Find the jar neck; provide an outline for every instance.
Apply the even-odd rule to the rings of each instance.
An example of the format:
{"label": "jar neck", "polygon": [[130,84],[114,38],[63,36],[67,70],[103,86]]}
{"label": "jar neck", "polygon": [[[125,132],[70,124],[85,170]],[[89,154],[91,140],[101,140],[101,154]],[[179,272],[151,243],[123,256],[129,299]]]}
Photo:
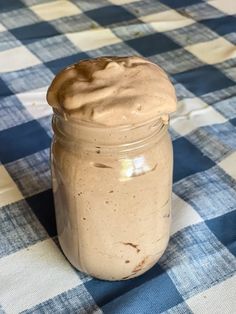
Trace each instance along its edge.
{"label": "jar neck", "polygon": [[168,120],[165,120],[160,117],[141,123],[133,125],[115,126],[117,127],[100,126],[91,123],[80,121],[66,120],[62,115],[55,111],[53,112],[52,125],[54,131],[55,137],[65,145],[71,145],[75,148],[78,146],[83,147],[88,150],[94,150],[100,153],[112,150],[112,151],[116,150],[125,152],[131,150],[138,149],[157,141],[167,132],[168,126]]}

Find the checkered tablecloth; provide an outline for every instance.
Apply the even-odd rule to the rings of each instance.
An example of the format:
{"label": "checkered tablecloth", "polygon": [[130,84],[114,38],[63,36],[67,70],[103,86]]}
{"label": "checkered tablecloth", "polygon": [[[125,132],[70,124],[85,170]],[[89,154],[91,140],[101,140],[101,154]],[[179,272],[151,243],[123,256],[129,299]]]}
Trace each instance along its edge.
{"label": "checkered tablecloth", "polygon": [[[159,2],[154,0],[107,0],[93,1],[73,0],[69,1],[27,0],[0,0],[0,232],[0,313],[69,313],[154,314],[159,313],[232,314],[236,312],[236,258],[236,88],[235,84],[236,76],[236,2],[232,0],[163,0]],[[99,281],[77,271],[70,265],[61,252],[57,242],[49,163],[49,150],[52,135],[51,124],[51,110],[44,99],[47,87],[57,72],[64,67],[81,59],[102,55],[142,55],[157,63],[167,71],[176,88],[179,107],[177,114],[173,115],[170,130],[173,139],[174,153],[173,222],[169,246],[158,264],[145,274],[135,279],[117,282]]]}

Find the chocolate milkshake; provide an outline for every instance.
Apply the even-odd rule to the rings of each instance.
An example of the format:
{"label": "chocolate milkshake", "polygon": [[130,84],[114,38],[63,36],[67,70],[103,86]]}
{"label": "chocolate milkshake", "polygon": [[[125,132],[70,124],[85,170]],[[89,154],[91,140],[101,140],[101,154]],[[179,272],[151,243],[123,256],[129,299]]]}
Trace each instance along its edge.
{"label": "chocolate milkshake", "polygon": [[138,57],[104,57],[98,59],[82,61],[64,70],[57,75],[49,88],[47,98],[54,111],[53,122],[54,136],[51,153],[53,188],[59,241],[63,251],[71,263],[78,269],[100,279],[117,280],[132,278],[145,272],[155,264],[164,252],[169,239],[172,178],[172,147],[168,131],[168,115],[176,109],[176,99],[174,89],[166,74],[161,68],[145,59]]}

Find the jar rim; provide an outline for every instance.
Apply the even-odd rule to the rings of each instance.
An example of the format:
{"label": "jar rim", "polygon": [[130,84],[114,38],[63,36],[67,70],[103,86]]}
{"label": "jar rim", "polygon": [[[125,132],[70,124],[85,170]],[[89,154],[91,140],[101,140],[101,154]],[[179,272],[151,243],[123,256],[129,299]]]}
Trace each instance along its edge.
{"label": "jar rim", "polygon": [[168,129],[168,120],[164,121],[160,117],[156,117],[135,125],[125,125],[113,127],[108,126],[100,126],[82,121],[81,123],[76,122],[69,119],[66,120],[64,116],[55,112],[52,119],[52,127],[58,141],[69,147],[72,142],[75,150],[77,146],[84,149],[97,151],[97,149],[104,154],[116,151],[122,154],[131,151],[135,151],[143,148],[152,145],[153,141],[157,142],[165,133]]}
{"label": "jar rim", "polygon": [[75,127],[82,127],[89,128],[95,130],[108,130],[113,131],[111,130],[118,131],[126,131],[135,129],[140,127],[144,127],[144,126],[156,121],[157,122],[158,120],[160,124],[164,124],[168,125],[169,121],[169,115],[161,115],[155,116],[147,120],[132,124],[115,125],[115,126],[106,125],[90,122],[83,120],[77,120],[69,118],[65,118],[61,112],[54,108],[53,109],[53,114],[58,118],[63,120],[63,122],[68,122],[74,126]]}

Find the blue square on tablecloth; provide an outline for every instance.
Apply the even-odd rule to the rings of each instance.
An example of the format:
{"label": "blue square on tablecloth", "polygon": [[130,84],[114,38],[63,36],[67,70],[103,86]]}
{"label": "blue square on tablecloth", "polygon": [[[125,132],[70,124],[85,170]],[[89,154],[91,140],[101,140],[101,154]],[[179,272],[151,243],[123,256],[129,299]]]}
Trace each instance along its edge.
{"label": "blue square on tablecloth", "polygon": [[222,16],[224,17],[213,18],[209,19],[201,20],[202,25],[203,24],[214,31],[215,32],[220,35],[223,36],[227,34],[236,32],[236,17],[232,16]]}
{"label": "blue square on tablecloth", "polygon": [[180,181],[175,183],[173,187],[174,193],[184,200],[193,207],[204,220],[209,219],[215,218],[216,216],[223,215],[230,212],[236,208],[236,192],[234,187],[235,183],[234,179],[227,175],[220,167],[216,166],[208,170],[200,173],[197,173]]}
{"label": "blue square on tablecloth", "polygon": [[52,119],[52,115],[50,114],[45,116],[44,116],[38,119],[37,120],[47,133],[50,138],[52,138],[53,134],[52,125],[51,126]]}
{"label": "blue square on tablecloth", "polygon": [[228,250],[209,229],[204,222],[184,228],[171,237],[169,244],[165,253],[159,261],[160,266],[165,269],[180,293],[185,300],[221,282],[232,276],[235,271],[236,261]]}
{"label": "blue square on tablecloth", "polygon": [[214,166],[216,164],[212,160],[202,154],[203,153],[193,145],[185,138],[181,137],[173,142],[174,156],[174,182],[178,181],[188,176],[195,174],[195,173],[204,171]]}
{"label": "blue square on tablecloth", "polygon": [[[146,1],[139,1],[129,2],[124,4],[123,7],[133,14],[138,17],[141,17],[157,13],[163,12],[169,10],[169,8],[165,5],[161,3],[158,1],[148,0],[144,0]],[[138,25],[133,25],[136,26]]]}
{"label": "blue square on tablecloth", "polygon": [[[126,46],[125,42],[121,42],[119,43],[107,46],[102,47],[98,49],[92,50],[86,52],[90,57],[94,58],[102,56],[117,56],[134,55],[138,55],[138,53],[133,49],[127,45]],[[124,52],[125,50],[125,54]]]}
{"label": "blue square on tablecloth", "polygon": [[[232,126],[232,124],[231,123],[227,121],[227,122],[219,124],[215,124],[210,126],[207,126],[206,128],[208,132],[208,136],[214,138],[215,142],[220,142],[222,143],[230,149],[228,150],[232,149],[236,150],[236,128]],[[223,155],[222,158],[224,157]]]}
{"label": "blue square on tablecloth", "polygon": [[235,205],[235,210],[224,215],[208,220],[205,221],[206,224],[219,240],[227,247],[230,252],[236,256],[236,241],[235,243],[236,235],[236,229],[235,225],[236,219],[236,202]]}
{"label": "blue square on tablecloth", "polygon": [[229,120],[231,124],[234,124],[232,125],[236,126],[236,118]]}
{"label": "blue square on tablecloth", "polygon": [[[213,131],[212,130],[213,126],[209,125],[208,126],[204,126],[193,131],[186,135],[186,138],[195,146],[206,156],[212,160],[216,163],[221,161],[224,157],[232,152],[232,148],[219,138],[219,134],[216,134],[218,133]],[[231,126],[230,130],[226,130],[226,128],[224,128],[225,136],[228,137],[228,141],[234,142],[233,141],[233,139],[235,131],[232,126]],[[215,136],[211,136],[213,132],[215,133]]]}
{"label": "blue square on tablecloth", "polygon": [[[203,25],[198,23],[194,23],[180,28],[175,29],[165,32],[166,36],[167,36],[177,43],[182,47],[183,47],[196,44],[200,42],[205,42],[213,40],[218,38],[218,35],[214,32]],[[190,56],[194,57],[192,54]]]}
{"label": "blue square on tablecloth", "polygon": [[[232,58],[228,60],[223,61],[225,62],[217,63],[215,66],[221,71],[228,77],[234,81],[236,86],[236,72],[231,69],[235,67],[235,62],[236,58]],[[226,36],[223,37],[225,38],[223,39],[228,40]],[[234,92],[232,96],[235,96],[235,94]],[[236,35],[236,33],[235,31],[234,35]],[[233,44],[235,46],[236,46],[234,42]],[[235,42],[236,40],[236,36],[235,37]]]}
{"label": "blue square on tablecloth", "polygon": [[[91,296],[85,288],[83,284],[79,284],[79,285],[71,289],[57,295],[38,304],[37,304],[29,309],[25,310],[22,314],[53,314],[83,314],[101,313],[98,308]],[[87,280],[87,276],[81,272],[77,272],[79,279],[83,282]]]}
{"label": "blue square on tablecloth", "polygon": [[2,73],[2,80],[3,78],[5,84],[7,84],[10,89],[16,93],[21,93],[27,91],[29,91],[43,87],[48,86],[51,82],[54,76],[52,72],[43,64],[39,64],[37,65],[32,67],[10,72]]}
{"label": "blue square on tablecloth", "polygon": [[209,93],[201,96],[201,100],[207,104],[209,105],[213,105],[215,103],[227,98],[230,98],[235,95],[235,87],[236,85],[232,85],[224,89],[220,89]]}
{"label": "blue square on tablecloth", "polygon": [[51,237],[55,236],[57,234],[55,216],[55,212],[54,207],[52,190],[50,189],[40,193],[27,198],[26,199],[27,202],[38,219]]}
{"label": "blue square on tablecloth", "polygon": [[86,53],[80,52],[82,53],[73,54],[73,55],[58,59],[45,63],[45,67],[46,66],[55,74],[56,74],[61,70],[70,65],[84,59],[89,59],[89,57]]}
{"label": "blue square on tablecloth", "polygon": [[146,57],[152,56],[156,54],[165,52],[180,48],[181,48],[178,44],[174,42],[166,36],[164,34],[158,33],[154,33],[156,34],[152,34],[145,36],[136,38],[126,41],[126,45],[127,44],[137,51],[142,55]]}
{"label": "blue square on tablecloth", "polygon": [[[177,9],[179,13],[188,18],[191,18],[197,22],[205,19],[218,17],[223,15],[221,11],[220,11],[216,8],[210,5],[210,1],[202,0],[199,3],[181,8]],[[201,24],[197,23],[195,24],[198,26]],[[199,32],[201,32],[200,29]]]}
{"label": "blue square on tablecloth", "polygon": [[226,76],[220,71],[214,67],[209,65],[206,65],[195,69],[189,70],[173,75],[176,81],[180,82],[182,84],[193,93],[198,96],[229,87],[234,85],[235,83]]}
{"label": "blue square on tablecloth", "polygon": [[[163,68],[166,72],[170,74],[174,74],[180,72],[191,69],[196,68],[203,65],[203,63],[198,59],[192,55],[187,51],[185,49],[181,48],[182,49],[177,49],[169,51],[163,53],[159,53],[149,58],[151,61],[157,64]],[[175,61],[178,60],[178,62]]]}
{"label": "blue square on tablecloth", "polygon": [[28,121],[32,120],[32,116],[30,115],[26,109],[15,95],[10,95],[12,96],[2,97],[0,103],[0,118],[1,116],[0,125],[0,131],[6,129],[13,127],[22,123],[28,122]]}
{"label": "blue square on tablecloth", "polygon": [[230,42],[231,43],[235,45],[236,45],[236,37],[234,31],[233,33],[229,33],[224,36],[224,38]]}
{"label": "blue square on tablecloth", "polygon": [[95,9],[88,11],[85,12],[86,15],[98,23],[103,26],[107,26],[111,24],[120,23],[125,21],[125,22],[136,19],[136,16],[132,14],[126,10],[122,7],[121,6],[111,5],[112,6],[107,6],[100,8]]}
{"label": "blue square on tablecloth", "polygon": [[14,181],[25,198],[29,197],[33,195],[38,194],[42,192],[51,188],[51,184],[50,161],[49,163],[50,157],[50,152],[49,148],[45,149],[25,157],[6,164],[4,166],[9,174],[14,180]]}
{"label": "blue square on tablecloth", "polygon": [[[143,275],[130,280],[112,282],[93,279],[85,283],[85,286],[92,296],[97,304],[102,307],[104,313],[124,313],[124,309],[126,314],[131,313],[135,313],[138,308],[140,313],[145,313],[147,310],[151,313],[160,313],[184,301],[183,300],[170,278],[161,268],[157,263],[153,268]],[[155,298],[158,302],[152,302]]]}
{"label": "blue square on tablecloth", "polygon": [[24,7],[26,6],[20,1],[18,0],[7,0],[9,1],[4,0],[0,0],[0,12],[6,12],[14,10],[20,9]]}
{"label": "blue square on tablecloth", "polygon": [[31,25],[40,21],[40,19],[33,11],[28,8],[21,8],[23,9],[19,9],[2,13],[0,10],[0,20],[1,22],[8,30],[17,28],[22,27],[27,25]]}
{"label": "blue square on tablecloth", "polygon": [[173,75],[171,78],[175,88],[176,95],[178,100],[181,100],[185,98],[194,98],[195,96],[194,94],[189,91],[186,87],[179,83],[176,83],[173,78]]}
{"label": "blue square on tablecloth", "polygon": [[0,256],[5,256],[18,251],[24,248],[34,244],[47,238],[48,236],[45,230],[32,212],[25,200],[20,200],[20,201],[1,207],[0,214],[0,226],[1,224],[0,233]]}
{"label": "blue square on tablecloth", "polygon": [[12,34],[24,44],[28,44],[30,43],[46,37],[50,37],[55,36],[60,34],[50,23],[46,22],[41,22],[21,27],[12,29],[10,30]]}
{"label": "blue square on tablecloth", "polygon": [[13,93],[8,87],[6,83],[5,85],[5,83],[0,77],[0,94],[1,98],[3,96],[8,96],[13,95]]}
{"label": "blue square on tablecloth", "polygon": [[48,62],[57,59],[66,57],[78,53],[78,48],[74,46],[72,42],[64,35],[60,35],[49,38],[41,39],[32,43],[28,44],[26,47],[32,52],[41,60],[44,62]]}
{"label": "blue square on tablecloth", "polygon": [[35,119],[31,121],[27,122],[11,128],[1,131],[0,132],[0,159],[3,164],[13,161],[31,154],[46,148],[50,146],[51,140],[45,131],[41,126]]}
{"label": "blue square on tablecloth", "polygon": [[138,287],[132,288],[131,290],[101,307],[105,314],[114,313],[118,314],[149,313],[162,313],[175,306],[182,303],[183,299],[167,273],[163,272],[150,281],[145,283]]}
{"label": "blue square on tablecloth", "polygon": [[141,36],[144,36],[155,33],[154,29],[150,26],[152,25],[144,24],[130,24],[128,28],[127,29],[127,25],[120,25],[122,26],[112,28],[112,32],[123,41],[127,41],[131,39],[137,38]]}
{"label": "blue square on tablecloth", "polygon": [[230,119],[231,119],[230,121],[235,118],[236,118],[236,96],[232,96],[234,97],[227,98],[213,104],[212,105],[217,111],[221,113],[225,118]]}
{"label": "blue square on tablecloth", "polygon": [[53,25],[54,26],[56,30],[63,34],[76,32],[80,32],[86,30],[92,30],[95,28],[101,27],[98,24],[83,13],[79,14],[80,15],[65,16],[61,18],[50,21],[51,25]]}
{"label": "blue square on tablecloth", "polygon": [[86,11],[103,7],[110,5],[112,3],[108,0],[91,1],[89,1],[73,0],[73,4],[74,2],[82,11]]}
{"label": "blue square on tablecloth", "polygon": [[201,0],[161,0],[159,1],[166,5],[167,5],[172,8],[176,9],[182,7],[186,7],[191,5],[198,4],[202,2]]}
{"label": "blue square on tablecloth", "polygon": [[11,49],[21,45],[20,41],[15,38],[10,32],[6,31],[2,31],[1,33],[0,31],[0,51],[5,51],[9,49]]}

